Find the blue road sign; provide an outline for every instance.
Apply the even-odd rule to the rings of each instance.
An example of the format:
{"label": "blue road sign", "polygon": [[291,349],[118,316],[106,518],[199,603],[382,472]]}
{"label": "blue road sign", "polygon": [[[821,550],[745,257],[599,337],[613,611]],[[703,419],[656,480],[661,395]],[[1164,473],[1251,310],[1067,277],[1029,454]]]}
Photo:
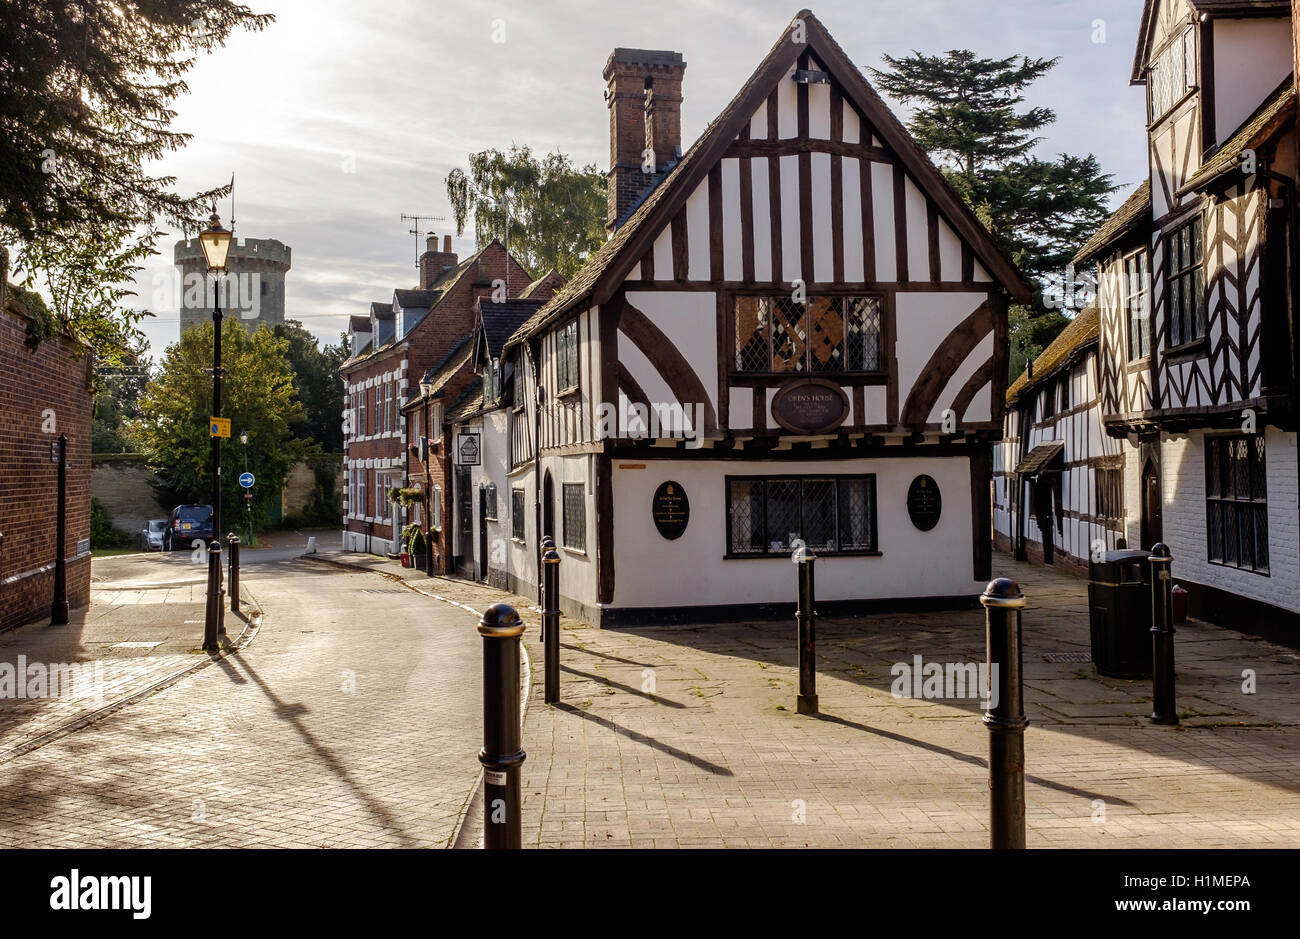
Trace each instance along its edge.
{"label": "blue road sign", "polygon": [[247,489],[252,488],[255,482],[255,478],[253,474],[249,472],[241,474],[238,481],[241,486]]}

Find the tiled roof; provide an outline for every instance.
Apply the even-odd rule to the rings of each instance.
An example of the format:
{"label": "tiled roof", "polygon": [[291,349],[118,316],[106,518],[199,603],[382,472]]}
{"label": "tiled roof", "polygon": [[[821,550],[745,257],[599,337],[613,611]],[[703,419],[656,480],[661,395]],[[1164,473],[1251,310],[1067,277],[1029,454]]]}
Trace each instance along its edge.
{"label": "tiled roof", "polygon": [[1063,455],[1064,445],[1064,440],[1055,440],[1036,445],[1020,462],[1015,468],[1014,472],[1019,475],[1037,475],[1047,468],[1054,460]]}
{"label": "tiled roof", "polygon": [[1239,171],[1241,154],[1246,150],[1259,145],[1295,119],[1296,96],[1293,78],[1289,76],[1203,165],[1176,191],[1179,196],[1195,190],[1225,173]]}
{"label": "tiled roof", "polygon": [[1030,390],[1054,374],[1058,367],[1068,362],[1075,351],[1099,336],[1099,312],[1096,306],[1080,311],[1033,362],[1033,380],[1029,379],[1027,371],[1018,376],[1007,389],[1006,400],[1008,404],[1012,403],[1024,392]]}
{"label": "tiled roof", "polygon": [[566,286],[512,336],[509,344],[517,344],[591,294],[607,272],[616,267],[622,252],[644,226],[668,224],[657,211],[677,191],[700,181],[721,151],[771,88],[772,78],[768,71],[780,63],[782,55],[791,55],[791,31],[798,22],[805,36],[804,46],[816,55],[821,65],[845,84],[846,96],[860,98],[879,137],[918,178],[919,183],[962,215],[948,220],[970,233],[977,258],[990,267],[996,284],[999,267],[1006,275],[1003,285],[1019,300],[1026,301],[1032,292],[1009,259],[936,168],[847,55],[810,11],[804,10],[797,15],[729,104],[708,126],[664,180],[596,252]]}
{"label": "tiled roof", "polygon": [[483,383],[481,377],[475,377],[461,392],[448,409],[444,419],[446,423],[455,423],[469,418],[479,413],[483,408],[485,400]]}
{"label": "tiled roof", "polygon": [[425,290],[421,289],[398,289],[394,292],[397,305],[404,309],[415,308],[422,308],[426,311],[441,295],[441,291],[434,289]]}
{"label": "tiled roof", "polygon": [[391,302],[380,302],[376,301],[371,303],[370,310],[370,315],[380,317],[386,316],[391,318],[393,314]]}
{"label": "tiled roof", "polygon": [[468,335],[461,338],[457,343],[448,353],[439,365],[426,374],[421,383],[428,382],[432,383],[432,393],[437,394],[469,363],[473,348]]}
{"label": "tiled roof", "polygon": [[[563,287],[564,283],[563,278],[555,268],[551,269],[528,285],[519,295],[519,299],[531,299],[537,297],[548,299],[557,291]],[[544,294],[539,293],[548,282],[556,284],[555,291]]]}
{"label": "tiled roof", "polygon": [[368,333],[371,329],[371,323],[370,318],[366,316],[352,315],[349,320],[349,331],[354,334],[359,332],[362,333]]}
{"label": "tiled roof", "polygon": [[547,299],[541,298],[524,299],[519,298],[499,303],[484,301],[479,304],[489,358],[500,356],[506,343],[519,327],[543,306]]}
{"label": "tiled roof", "polygon": [[1078,267],[1095,257],[1122,236],[1137,227],[1151,222],[1150,180],[1144,180],[1116,211],[1110,215],[1071,260],[1071,264]]}

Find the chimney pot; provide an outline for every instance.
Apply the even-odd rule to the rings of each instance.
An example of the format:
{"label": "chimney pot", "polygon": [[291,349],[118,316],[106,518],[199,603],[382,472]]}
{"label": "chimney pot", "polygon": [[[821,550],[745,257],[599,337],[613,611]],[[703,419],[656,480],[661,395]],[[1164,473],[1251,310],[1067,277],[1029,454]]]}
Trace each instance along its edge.
{"label": "chimney pot", "polygon": [[452,241],[451,236],[448,234],[444,236],[443,252],[450,254],[452,250]]}
{"label": "chimney pot", "polygon": [[437,251],[437,236],[431,233],[426,239],[426,250],[432,252]]}

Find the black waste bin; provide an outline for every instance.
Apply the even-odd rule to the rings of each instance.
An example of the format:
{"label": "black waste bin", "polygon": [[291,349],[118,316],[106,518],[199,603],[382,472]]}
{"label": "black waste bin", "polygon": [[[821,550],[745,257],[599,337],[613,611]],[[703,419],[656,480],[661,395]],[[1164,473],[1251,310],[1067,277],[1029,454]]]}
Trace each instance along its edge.
{"label": "black waste bin", "polygon": [[1112,677],[1129,678],[1150,677],[1152,670],[1152,617],[1150,553],[1142,550],[1119,550],[1106,553],[1104,561],[1090,563],[1089,602],[1092,659],[1099,673]]}

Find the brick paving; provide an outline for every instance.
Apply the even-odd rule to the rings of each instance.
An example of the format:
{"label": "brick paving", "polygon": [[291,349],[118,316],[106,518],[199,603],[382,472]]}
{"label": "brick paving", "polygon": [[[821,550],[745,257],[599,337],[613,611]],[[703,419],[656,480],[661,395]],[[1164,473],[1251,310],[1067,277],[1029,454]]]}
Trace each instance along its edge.
{"label": "brick paving", "polygon": [[246,570],[247,584],[261,603],[266,619],[250,646],[187,679],[73,733],[0,765],[0,846],[140,847],[145,846],[440,847],[449,844],[477,774],[481,728],[480,641],[468,612],[437,603],[369,573],[344,571],[307,561],[285,561]]}
{"label": "brick paving", "polygon": [[[567,619],[562,623],[562,705],[550,708],[541,702],[542,652],[535,625],[526,632],[535,679],[524,731],[524,839],[531,846],[690,847],[985,847],[988,843],[987,736],[977,701],[894,698],[890,668],[895,662],[983,660],[983,613],[976,611],[821,619],[818,625],[819,718],[798,716],[793,709],[797,680],[793,622],[601,631]],[[1028,845],[1038,847],[1300,847],[1300,661],[1294,651],[1229,630],[1191,621],[1177,632],[1179,729],[1149,725],[1150,682],[1102,678],[1087,662],[1050,662],[1046,654],[1088,651],[1085,582],[997,556],[996,569],[1018,579],[1031,603],[1025,615]],[[486,587],[438,578],[423,588],[474,607],[510,597]],[[1242,693],[1242,669],[1256,670],[1256,694]]]}

